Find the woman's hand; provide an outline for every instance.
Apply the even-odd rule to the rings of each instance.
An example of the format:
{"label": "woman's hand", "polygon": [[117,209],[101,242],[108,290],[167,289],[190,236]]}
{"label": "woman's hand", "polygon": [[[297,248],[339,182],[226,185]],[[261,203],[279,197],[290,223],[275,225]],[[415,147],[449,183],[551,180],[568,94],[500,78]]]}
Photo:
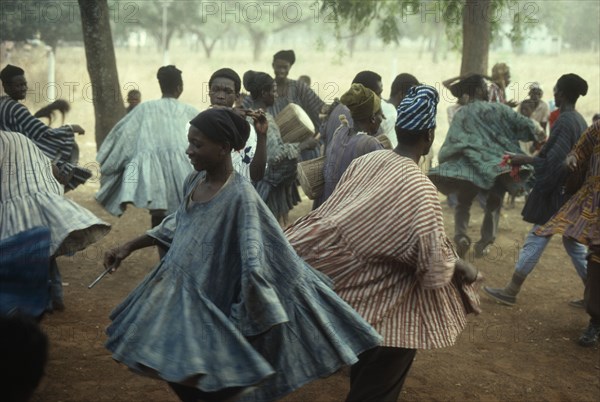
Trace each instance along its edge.
{"label": "woman's hand", "polygon": [[575,155],[571,154],[569,154],[566,159],[565,162],[568,168],[572,171],[576,171],[578,166],[577,159]]}
{"label": "woman's hand", "polygon": [[131,253],[128,247],[124,246],[120,246],[122,247],[117,247],[110,250],[105,253],[104,258],[104,268],[108,270],[110,267],[110,272],[111,274],[117,270],[123,260],[127,258]]}
{"label": "woman's hand", "polygon": [[72,172],[67,174],[67,173],[62,172],[59,168],[54,162],[52,165],[52,173],[55,178],[61,185],[66,186],[69,182],[73,176]]}
{"label": "woman's hand", "polygon": [[268,123],[265,112],[261,109],[260,108],[257,112],[250,115],[252,118],[254,122],[255,131],[258,136],[265,136],[267,135],[268,127]]}
{"label": "woman's hand", "polygon": [[477,279],[478,271],[475,267],[466,261],[461,259],[458,259],[455,264],[455,272],[459,274],[462,280],[468,283],[473,283]]}

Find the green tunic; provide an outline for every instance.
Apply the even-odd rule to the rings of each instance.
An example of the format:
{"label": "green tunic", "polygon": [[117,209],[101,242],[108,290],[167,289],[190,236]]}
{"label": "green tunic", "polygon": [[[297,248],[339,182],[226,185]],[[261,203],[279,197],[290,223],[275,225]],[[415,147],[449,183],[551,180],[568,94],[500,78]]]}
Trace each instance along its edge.
{"label": "green tunic", "polygon": [[[503,179],[507,178],[510,171],[510,166],[498,166],[502,161],[502,156],[508,152],[523,154],[518,141],[531,141],[540,139],[534,124],[530,119],[513,111],[510,107],[502,104],[482,101],[474,101],[464,106],[456,113],[443,144],[438,155],[439,165],[429,171],[429,176],[439,190],[446,194],[455,191],[458,181],[467,181],[484,190],[489,190],[500,175]],[[532,168],[527,165],[521,167],[520,174],[521,180],[525,180],[531,173]]]}

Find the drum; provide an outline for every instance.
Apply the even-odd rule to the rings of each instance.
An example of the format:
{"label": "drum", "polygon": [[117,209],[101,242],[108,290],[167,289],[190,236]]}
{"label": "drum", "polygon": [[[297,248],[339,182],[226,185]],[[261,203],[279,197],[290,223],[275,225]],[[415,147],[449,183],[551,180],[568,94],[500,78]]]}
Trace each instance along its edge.
{"label": "drum", "polygon": [[285,143],[294,143],[301,142],[313,136],[314,134],[314,126],[309,116],[298,104],[291,103],[282,109],[280,113],[275,116],[275,121],[279,127],[282,139]]}
{"label": "drum", "polygon": [[324,173],[325,155],[317,158],[300,162],[298,164],[298,179],[304,192],[309,199],[314,200],[322,195],[324,187]]}

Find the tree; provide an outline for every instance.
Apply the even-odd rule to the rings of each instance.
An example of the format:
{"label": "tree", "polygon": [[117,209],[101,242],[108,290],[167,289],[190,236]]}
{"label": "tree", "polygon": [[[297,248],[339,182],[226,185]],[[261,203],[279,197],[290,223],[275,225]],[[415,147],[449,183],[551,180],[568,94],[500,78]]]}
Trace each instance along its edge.
{"label": "tree", "polygon": [[121,95],[113,43],[109,19],[109,9],[107,0],[78,0],[80,11],[87,66],[92,86],[93,101],[95,117],[95,136],[97,149],[99,149],[104,139],[113,127],[125,113],[125,106]]}
{"label": "tree", "polygon": [[[422,22],[427,22],[429,18],[434,18],[436,24],[444,24],[449,37],[459,47],[462,41],[462,52],[461,73],[472,72],[476,73],[487,74],[488,64],[488,53],[492,35],[497,32],[501,23],[509,19],[518,27],[526,18],[519,18],[519,12],[511,9],[512,3],[508,0],[448,0],[426,1],[411,0],[399,2],[399,1],[324,0],[322,4],[322,10],[333,10],[336,16],[336,26],[346,24],[359,30],[363,30],[373,22],[378,22],[378,33],[385,43],[396,41],[401,37],[400,23],[406,23],[408,19],[420,17]],[[510,10],[506,17],[502,15],[502,10]],[[518,40],[523,37],[515,35],[512,39]],[[460,25],[461,29],[456,29]]]}
{"label": "tree", "polygon": [[463,10],[462,19],[462,47],[461,74],[471,73],[487,74],[488,68],[488,59],[491,31],[491,22],[489,18],[482,17],[482,14],[488,11],[491,6],[491,0],[481,0],[475,1],[471,0],[467,0]]}
{"label": "tree", "polygon": [[22,42],[36,38],[41,40],[55,52],[60,41],[81,40],[81,26],[79,13],[71,3],[61,3],[51,0],[39,0],[34,2],[7,2],[2,4],[1,13],[0,41],[9,41]]}
{"label": "tree", "polygon": [[272,1],[260,2],[245,0],[225,0],[218,2],[203,2],[200,7],[200,19],[192,24],[195,28],[187,30],[193,31],[200,30],[204,32],[220,33],[224,29],[234,28],[237,34],[243,35],[244,30],[249,36],[252,42],[254,62],[260,60],[265,44],[269,37],[294,28],[299,28],[312,21],[313,14],[302,8],[302,2],[278,2]]}
{"label": "tree", "polygon": [[196,1],[136,1],[137,11],[136,19],[137,23],[135,27],[143,29],[154,38],[158,48],[162,50],[163,36],[162,28],[163,6],[167,6],[168,20],[166,35],[166,49],[168,50],[170,46],[171,40],[176,34],[183,34],[187,33],[187,27],[198,25],[199,6],[200,2]]}

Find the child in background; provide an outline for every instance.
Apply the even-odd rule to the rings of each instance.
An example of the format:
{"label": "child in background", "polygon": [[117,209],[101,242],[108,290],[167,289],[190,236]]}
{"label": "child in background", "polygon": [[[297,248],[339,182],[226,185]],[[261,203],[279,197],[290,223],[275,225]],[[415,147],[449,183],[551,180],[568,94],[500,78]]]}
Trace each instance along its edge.
{"label": "child in background", "polygon": [[128,92],[126,101],[128,104],[126,111],[128,113],[132,110],[140,103],[141,103],[141,93],[138,89],[133,89]]}
{"label": "child in background", "polygon": [[298,77],[298,81],[303,83],[309,87],[311,86],[311,80],[310,76],[306,75],[302,75]]}
{"label": "child in background", "polygon": [[[536,107],[534,99],[527,99],[522,101],[519,107],[519,112],[523,115],[531,119],[534,124],[539,132],[544,132],[542,125],[536,120],[531,117]],[[541,141],[531,142],[521,142],[521,147],[524,152],[529,155],[536,155],[539,151],[545,142],[545,140]]]}

